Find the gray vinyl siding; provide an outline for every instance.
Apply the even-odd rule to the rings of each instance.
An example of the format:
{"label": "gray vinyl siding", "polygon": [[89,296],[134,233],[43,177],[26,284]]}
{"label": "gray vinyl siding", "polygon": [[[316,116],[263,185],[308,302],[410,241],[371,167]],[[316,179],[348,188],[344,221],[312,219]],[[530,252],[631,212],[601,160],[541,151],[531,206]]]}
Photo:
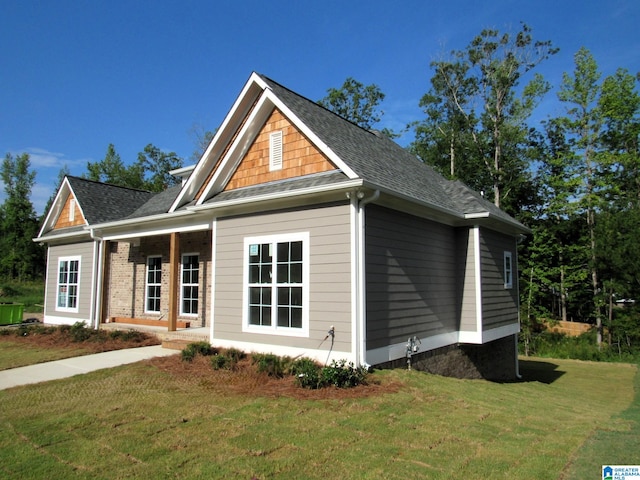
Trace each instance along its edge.
{"label": "gray vinyl siding", "polygon": [[[62,317],[80,321],[89,321],[90,317],[93,271],[94,242],[85,242],[73,244],[52,246],[49,247],[49,258],[47,266],[47,279],[45,305],[45,315],[55,317]],[[77,313],[57,310],[58,262],[61,257],[80,257],[79,274],[78,309]]]}
{"label": "gray vinyl siding", "polygon": [[477,331],[477,307],[475,249],[475,238],[473,229],[465,227],[461,227],[457,231],[456,237],[458,250],[456,256],[458,263],[459,285],[460,325],[460,331]]}
{"label": "gray vinyl siding", "polygon": [[[283,211],[247,216],[217,219],[215,249],[214,338],[255,343],[268,343],[281,346],[316,349],[331,326],[335,326],[335,338],[334,351],[351,351],[351,266],[350,243],[350,207],[347,203],[292,211]],[[243,284],[244,238],[267,235],[299,233],[309,231],[309,338],[304,338],[255,333],[242,331],[243,311]]]}
{"label": "gray vinyl siding", "polygon": [[403,342],[415,334],[420,338],[458,331],[457,316],[458,309],[457,300],[459,287],[456,283],[456,231],[450,227],[379,206],[369,205],[366,210],[366,268],[367,348],[372,349]]}
{"label": "gray vinyl siding", "polygon": [[[487,229],[481,229],[480,236],[481,269],[482,275],[482,305],[483,331],[512,324],[518,323],[517,253],[515,237],[501,234]],[[512,265],[513,287],[507,290],[504,285],[504,251],[512,252]]]}

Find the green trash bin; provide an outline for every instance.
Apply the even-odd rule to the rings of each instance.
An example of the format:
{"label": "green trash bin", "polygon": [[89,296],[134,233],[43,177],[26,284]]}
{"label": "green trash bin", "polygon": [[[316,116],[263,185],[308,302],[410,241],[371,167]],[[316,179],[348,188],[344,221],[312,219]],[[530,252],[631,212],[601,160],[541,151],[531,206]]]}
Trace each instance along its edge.
{"label": "green trash bin", "polygon": [[23,320],[24,304],[6,303],[0,303],[0,325],[21,324]]}

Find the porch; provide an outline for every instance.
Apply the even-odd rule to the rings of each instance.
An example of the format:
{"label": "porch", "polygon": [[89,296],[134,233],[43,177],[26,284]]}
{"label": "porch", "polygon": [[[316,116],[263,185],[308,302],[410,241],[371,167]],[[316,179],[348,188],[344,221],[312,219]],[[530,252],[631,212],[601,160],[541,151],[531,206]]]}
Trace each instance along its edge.
{"label": "porch", "polygon": [[181,349],[188,343],[204,341],[210,341],[210,327],[180,328],[174,331],[168,331],[166,326],[157,326],[141,324],[114,322],[108,323],[101,323],[100,328],[106,330],[132,330],[144,332],[155,336],[161,341],[164,348]]}

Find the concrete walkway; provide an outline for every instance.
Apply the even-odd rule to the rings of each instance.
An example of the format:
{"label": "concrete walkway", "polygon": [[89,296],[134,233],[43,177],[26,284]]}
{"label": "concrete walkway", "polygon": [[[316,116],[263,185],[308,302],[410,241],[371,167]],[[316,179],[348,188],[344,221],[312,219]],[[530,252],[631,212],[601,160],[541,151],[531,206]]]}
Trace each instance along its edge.
{"label": "concrete walkway", "polygon": [[137,362],[155,357],[173,355],[179,353],[175,350],[162,348],[162,345],[125,349],[75,357],[6,370],[0,371],[0,390],[22,385],[30,384],[70,377],[98,370]]}

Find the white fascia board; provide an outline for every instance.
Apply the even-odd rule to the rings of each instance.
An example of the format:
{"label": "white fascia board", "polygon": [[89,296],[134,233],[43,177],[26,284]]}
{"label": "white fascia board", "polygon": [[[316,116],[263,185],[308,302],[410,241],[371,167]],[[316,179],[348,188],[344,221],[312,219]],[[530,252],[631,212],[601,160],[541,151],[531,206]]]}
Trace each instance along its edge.
{"label": "white fascia board", "polygon": [[268,95],[263,94],[237,136],[216,170],[209,183],[198,200],[197,205],[203,204],[212,192],[216,193],[222,190],[227,183],[258,133],[266,119],[273,109],[273,103],[269,101]]}
{"label": "white fascia board", "polygon": [[64,240],[76,237],[83,240],[86,235],[90,240],[90,232],[86,229],[81,230],[77,230],[73,232],[70,232],[58,234],[52,234],[45,236],[39,236],[31,239],[34,242],[42,242],[49,243],[53,241],[60,240]]}
{"label": "white fascia board", "polygon": [[63,198],[65,198],[72,192],[67,177],[65,177],[59,188],[57,193],[50,207],[46,217],[38,234],[38,238],[42,236],[45,231],[49,228],[53,228],[53,221],[61,212],[64,206],[64,202]]}
{"label": "white fascia board", "polygon": [[102,223],[103,224],[95,224],[90,227],[84,227],[87,228],[91,228],[99,230],[107,228],[117,227],[131,225],[137,225],[142,223],[146,223],[163,220],[166,221],[189,215],[192,213],[186,210],[184,211],[169,213],[162,213],[154,215],[133,218]]}
{"label": "white fascia board", "polygon": [[251,95],[251,88],[255,89],[256,86],[263,90],[268,87],[254,71],[246,83],[241,92],[236,99],[232,107],[213,137],[207,148],[196,164],[192,173],[174,202],[170,207],[169,212],[175,211],[181,205],[193,199],[200,187],[198,183],[204,181],[210,172],[205,167],[213,168],[216,162],[209,162],[208,159],[217,146],[221,143],[221,138],[233,134],[229,126],[232,120],[236,118],[242,104],[248,100]]}
{"label": "white fascia board", "polygon": [[196,224],[175,225],[175,224],[161,228],[157,228],[135,231],[129,231],[118,233],[103,233],[101,238],[104,240],[117,241],[144,237],[164,235],[177,232],[184,233],[209,230],[211,227],[211,222],[207,221],[208,222],[200,222]]}
{"label": "white fascia board", "polygon": [[472,219],[489,218],[490,214],[488,211],[484,211],[486,212],[482,212],[474,213],[464,214],[464,218],[467,219]]}
{"label": "white fascia board", "polygon": [[327,186],[327,185],[313,187],[292,191],[278,192],[244,198],[239,198],[220,202],[216,202],[212,204],[203,204],[195,206],[186,207],[188,211],[196,212],[200,212],[204,210],[209,210],[259,202],[264,202],[272,200],[276,200],[289,197],[295,198],[295,197],[342,190],[350,190],[356,188],[361,187],[363,183],[361,179],[358,179]]}

